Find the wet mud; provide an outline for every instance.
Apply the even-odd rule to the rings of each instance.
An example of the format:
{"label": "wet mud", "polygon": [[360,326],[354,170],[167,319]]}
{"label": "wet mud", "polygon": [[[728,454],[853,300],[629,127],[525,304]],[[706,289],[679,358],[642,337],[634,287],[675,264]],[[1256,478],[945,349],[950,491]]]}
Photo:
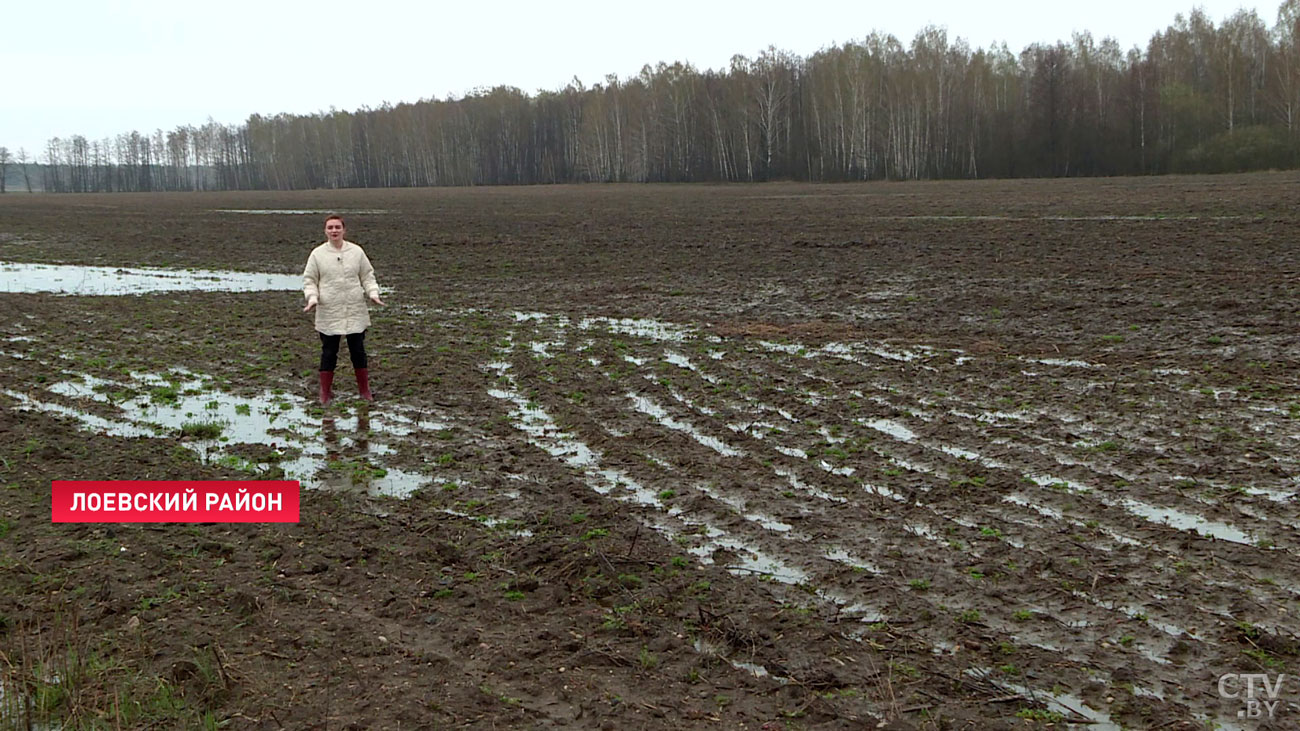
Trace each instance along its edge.
{"label": "wet mud", "polygon": [[[312,212],[347,208],[350,237],[367,248],[386,294],[367,338],[376,403],[360,402],[343,358],[332,405],[315,403],[316,340],[293,290],[121,293],[0,292],[11,326],[0,339],[0,498],[3,508],[5,698],[25,697],[25,717],[86,725],[122,720],[123,699],[143,699],[137,716],[155,723],[225,721],[234,727],[987,728],[1078,724],[1080,728],[1286,728],[1300,717],[1300,692],[1284,695],[1272,721],[1244,721],[1217,685],[1224,673],[1295,673],[1300,655],[1300,413],[1295,174],[1183,178],[820,186],[639,186],[147,196],[0,196],[0,260],[21,264],[220,270],[293,276],[320,233]],[[51,526],[50,479],[300,479],[303,522],[292,526]],[[66,699],[40,713],[33,699],[52,685],[39,669],[67,664],[67,646],[116,670],[65,669]]]}

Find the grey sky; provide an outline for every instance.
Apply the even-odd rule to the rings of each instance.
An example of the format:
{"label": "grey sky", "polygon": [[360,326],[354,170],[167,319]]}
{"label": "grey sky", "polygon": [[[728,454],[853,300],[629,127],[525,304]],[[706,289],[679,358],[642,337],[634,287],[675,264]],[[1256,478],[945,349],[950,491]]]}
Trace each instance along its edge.
{"label": "grey sky", "polygon": [[223,0],[209,4],[182,0],[9,0],[0,16],[5,72],[0,87],[0,145],[38,157],[51,137],[81,134],[93,140],[136,129],[143,132],[205,122],[241,123],[251,114],[306,113],[465,94],[475,88],[507,84],[532,92],[563,87],[574,75],[589,85],[612,73],[625,78],[658,61],[689,61],[700,69],[725,67],[734,53],[753,56],[771,44],[805,57],[823,47],[865,37],[874,29],[893,34],[906,44],[927,23],[946,27],[950,38],[963,37],[975,48],[1006,41],[1014,53],[1033,43],[1068,39],[1075,30],[1116,38],[1127,51],[1198,5],[1217,24],[1241,8],[1255,11],[1272,28],[1278,4],[1239,1],[1117,0],[1065,3],[1018,0],[900,2],[808,0],[725,2],[661,0],[651,3],[569,0],[514,2],[417,2],[413,0]]}

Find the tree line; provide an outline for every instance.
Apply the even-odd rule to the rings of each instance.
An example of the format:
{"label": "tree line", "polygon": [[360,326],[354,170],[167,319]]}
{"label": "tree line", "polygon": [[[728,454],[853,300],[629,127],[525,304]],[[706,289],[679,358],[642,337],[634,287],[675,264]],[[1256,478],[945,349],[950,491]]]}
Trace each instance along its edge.
{"label": "tree line", "polygon": [[727,69],[701,71],[685,63],[648,65],[634,78],[609,77],[589,87],[576,79],[562,90],[531,94],[502,86],[452,98],[308,115],[254,115],[241,125],[206,124],[91,141],[81,136],[50,140],[38,165],[43,189],[63,192],[333,188],[557,183],[900,179],[1122,175],[1288,168],[1300,162],[1300,0],[1284,0],[1271,29],[1254,11],[1241,10],[1217,26],[1198,9],[1153,36],[1145,49],[1122,50],[1114,40],[1079,32],[1068,42],[1031,45],[1016,55],[1004,44],[977,50],[936,27],[925,28],[907,45],[885,33],[824,49],[804,58],[772,47],[752,58],[735,55]]}

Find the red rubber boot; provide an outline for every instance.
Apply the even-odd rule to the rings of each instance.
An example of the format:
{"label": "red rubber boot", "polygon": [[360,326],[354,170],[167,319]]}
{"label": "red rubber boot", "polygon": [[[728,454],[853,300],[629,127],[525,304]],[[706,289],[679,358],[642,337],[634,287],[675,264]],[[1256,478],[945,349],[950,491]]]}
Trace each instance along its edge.
{"label": "red rubber boot", "polygon": [[319,371],[319,377],[320,391],[319,398],[322,405],[328,404],[332,398],[332,386],[334,375],[334,371]]}
{"label": "red rubber boot", "polygon": [[360,396],[364,400],[370,402],[374,400],[370,388],[368,374],[368,368],[359,368],[355,370],[355,374]]}

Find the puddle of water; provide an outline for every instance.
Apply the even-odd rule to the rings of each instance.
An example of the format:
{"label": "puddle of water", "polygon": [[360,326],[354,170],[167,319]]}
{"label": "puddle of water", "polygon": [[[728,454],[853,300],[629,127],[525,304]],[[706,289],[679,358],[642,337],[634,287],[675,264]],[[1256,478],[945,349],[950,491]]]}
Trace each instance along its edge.
{"label": "puddle of water", "polygon": [[509,401],[515,405],[515,427],[528,435],[532,444],[541,448],[552,456],[560,459],[571,466],[579,469],[592,466],[597,462],[597,454],[589,447],[573,435],[561,430],[545,410],[529,401],[513,389],[488,389],[488,396]]}
{"label": "puddle of water", "polygon": [[913,351],[895,351],[877,347],[865,349],[870,353],[884,359],[902,362],[911,362],[925,356],[925,354]]}
{"label": "puddle of water", "polygon": [[[1288,502],[1294,500],[1298,494],[1296,490],[1286,490],[1278,488],[1263,487],[1256,485],[1229,485],[1214,481],[1207,481],[1195,480],[1206,486],[1227,492],[1239,490],[1251,496],[1264,497],[1273,502]],[[1194,479],[1183,475],[1173,475],[1168,478],[1175,482]],[[1246,506],[1238,506],[1238,509],[1245,510]],[[1130,482],[1136,482],[1136,479],[1129,479]],[[1293,484],[1298,478],[1293,477]],[[1270,518],[1260,518],[1265,521]],[[1124,475],[1116,472],[1127,479]]]}
{"label": "puddle of water", "polygon": [[709,539],[700,546],[686,549],[703,563],[713,565],[715,551],[724,550],[734,553],[735,559],[726,564],[727,571],[739,575],[758,574],[784,584],[793,585],[808,584],[809,575],[801,569],[787,564],[778,558],[769,555],[739,539],[724,537]]}
{"label": "puddle of water", "polygon": [[1121,731],[1121,726],[1112,721],[1108,713],[1088,707],[1083,699],[1068,693],[1053,693],[1035,689],[1001,680],[998,674],[991,668],[969,668],[965,674],[988,682],[1014,693],[1026,696],[1034,701],[1043,703],[1052,711],[1063,714],[1066,718],[1087,718],[1088,727],[1094,731]]}
{"label": "puddle of water", "polygon": [[[975,531],[980,531],[987,526],[981,524],[961,516],[943,516],[954,523]],[[1005,535],[998,535],[995,539],[1006,543],[1018,549],[1022,549],[1026,546],[1023,542]]]}
{"label": "puddle of water", "polygon": [[552,353],[547,349],[551,347],[563,347],[563,342],[543,342],[535,341],[530,344],[531,351],[543,358],[549,358],[553,357]]}
{"label": "puddle of water", "polygon": [[793,530],[793,526],[761,513],[747,511],[746,502],[741,498],[725,495],[705,484],[701,484],[696,487],[711,498],[727,505],[743,516],[745,520],[759,524],[765,529],[780,533],[787,533]]}
{"label": "puddle of water", "polygon": [[[685,405],[698,413],[711,417],[717,414],[716,410],[709,407],[699,405],[687,397],[681,394],[674,389],[670,389],[669,394],[677,401]],[[652,376],[646,376],[647,380],[653,380]]]}
{"label": "puddle of water", "polygon": [[908,428],[897,422],[886,419],[873,419],[875,420],[863,421],[858,422],[863,425],[886,434],[900,441],[907,442],[915,442],[918,436]]}
{"label": "puddle of water", "polygon": [[0,262],[0,291],[15,293],[50,293],[74,295],[121,295],[181,291],[249,292],[254,291],[293,291],[302,289],[302,276],[295,275],[209,270],[187,270],[134,267],[130,269],[111,267],[12,263]]}
{"label": "puddle of water", "polygon": [[[78,380],[51,384],[49,391],[73,398],[83,398],[114,405],[124,416],[108,420],[69,406],[36,400],[24,394],[6,391],[26,407],[74,417],[90,430],[123,438],[173,436],[188,424],[209,424],[221,427],[218,439],[183,439],[179,444],[207,461],[227,462],[240,469],[259,469],[272,463],[254,463],[224,450],[225,443],[294,447],[300,449],[300,457],[273,462],[284,471],[285,479],[297,479],[306,487],[335,487],[340,481],[332,478],[318,483],[316,477],[343,445],[338,439],[340,432],[348,438],[348,447],[379,457],[392,452],[390,445],[371,441],[374,434],[386,436],[409,433],[404,427],[391,425],[389,416],[364,412],[366,416],[317,418],[308,414],[299,399],[286,395],[265,394],[254,399],[208,390],[204,380],[189,372],[171,372],[172,382],[157,374],[132,373],[135,389],[144,386],[147,392],[115,403],[109,395],[126,385],[87,375]],[[429,478],[397,469],[383,469],[384,474],[371,473],[365,478],[372,493],[403,498],[429,482]]]}
{"label": "puddle of water", "polygon": [[214,212],[223,213],[257,215],[300,215],[319,214],[326,215],[334,213],[363,215],[368,214],[386,214],[391,212],[385,209],[362,209],[340,210],[306,209],[213,209]]}
{"label": "puddle of water", "polygon": [[764,666],[736,660],[727,656],[722,649],[702,638],[697,638],[694,644],[694,649],[704,655],[723,659],[737,669],[746,671],[758,678],[770,678],[783,685],[792,682],[787,678],[770,674]]}
{"label": "puddle of water", "polygon": [[[475,515],[447,508],[443,508],[442,513],[474,521],[479,523],[490,529],[494,529],[501,525],[513,526],[517,521],[506,519],[502,519],[490,516]],[[525,538],[531,537],[534,535],[532,531],[527,529],[516,529],[512,527],[508,530],[512,535]]]}
{"label": "puddle of water", "polygon": [[941,537],[926,525],[920,524],[903,524],[904,531],[929,540],[946,544],[947,540]]}
{"label": "puddle of water", "polygon": [[1254,541],[1244,532],[1230,525],[1171,508],[1153,505],[1126,497],[1119,500],[1120,504],[1131,512],[1151,522],[1162,523],[1178,529],[1240,544],[1253,545]]}
{"label": "puddle of water", "polygon": [[1008,465],[997,460],[985,457],[975,452],[961,448],[944,445],[940,445],[936,447],[939,451],[962,460],[975,462],[983,466],[995,469],[1009,469]]}
{"label": "puddle of water", "polygon": [[848,477],[854,474],[856,470],[856,468],[850,466],[836,467],[832,466],[827,461],[821,460],[818,465],[825,471],[839,476]]}
{"label": "puddle of water", "polygon": [[907,503],[908,499],[901,494],[883,486],[871,483],[862,482],[861,485],[865,491],[873,493],[877,495],[891,499],[898,502]]}
{"label": "puddle of water", "polygon": [[[1205,641],[1203,637],[1191,629],[1160,620],[1152,619],[1146,614],[1148,608],[1129,605],[1118,609],[1132,618],[1146,617],[1145,622],[1165,634],[1175,638],[1186,636],[1196,640]],[[1167,662],[1162,659],[1161,662]]]}
{"label": "puddle of water", "polygon": [[[1077,526],[1084,526],[1083,522],[1066,516],[1061,512],[1047,506],[1041,505],[1020,494],[1003,495],[1004,501],[1030,509],[1045,517],[1065,523]],[[1121,534],[1106,526],[1099,526],[1095,528],[1113,540],[1126,545],[1137,547],[1143,545],[1140,541]]]}
{"label": "puddle of water", "polygon": [[778,467],[773,467],[773,471],[779,476],[786,478],[791,487],[826,501],[842,503],[848,502],[847,498],[833,495],[803,482],[794,472]]}
{"label": "puddle of water", "polygon": [[664,342],[683,342],[695,334],[695,328],[647,318],[613,318],[598,317],[594,318],[585,318],[578,322],[577,327],[582,330],[597,329],[606,329],[612,332]]}
{"label": "puddle of water", "polygon": [[147,437],[157,437],[162,435],[163,430],[134,424],[112,421],[59,404],[39,401],[25,394],[5,389],[3,393],[19,402],[22,409],[38,410],[70,417],[78,420],[90,430],[113,436],[128,438]]}
{"label": "puddle of water", "polygon": [[535,312],[530,312],[528,313],[515,311],[511,314],[516,322],[538,321],[540,322],[550,317],[547,313]]}
{"label": "puddle of water", "polygon": [[823,556],[829,560],[845,564],[858,569],[864,570],[872,574],[881,575],[884,573],[879,567],[865,560],[854,556],[841,548],[827,548]]}
{"label": "puddle of water", "polygon": [[1106,367],[1101,364],[1094,364],[1086,361],[1073,359],[1047,358],[1041,359],[1023,359],[1029,362],[1056,366],[1073,367],[1091,369],[1098,369]]}
{"label": "puddle of water", "polygon": [[714,384],[718,383],[720,379],[714,375],[702,372],[691,362],[689,358],[679,353],[671,351],[667,351],[664,358],[666,362],[691,371],[695,373],[705,381]]}
{"label": "puddle of water", "polygon": [[671,471],[674,469],[673,465],[656,455],[648,454],[645,456],[653,463],[665,470]]}
{"label": "puddle of water", "polygon": [[688,357],[673,351],[666,351],[664,360],[669,363],[688,370],[696,371],[698,370],[691,362]]}
{"label": "puddle of water", "polygon": [[1128,497],[1115,498],[1071,480],[1058,478],[1048,475],[1028,475],[1029,479],[1041,486],[1063,485],[1071,492],[1087,494],[1105,505],[1120,508],[1147,521],[1231,542],[1247,545],[1255,545],[1247,533],[1233,526],[1173,508],[1154,505]]}
{"label": "puddle of water", "polygon": [[756,421],[742,424],[727,424],[727,428],[735,432],[749,435],[756,439],[763,440],[771,430],[775,428],[775,425],[767,422]]}
{"label": "puddle of water", "polygon": [[1133,694],[1138,697],[1152,698],[1163,702],[1165,699],[1163,688],[1159,687],[1150,689],[1135,685],[1133,687]]}
{"label": "puddle of water", "polygon": [[758,344],[767,350],[775,352],[780,352],[793,355],[797,355],[801,354],[805,357],[811,357],[811,355],[803,345],[796,343],[776,343],[759,339]]}
{"label": "puddle of water", "polygon": [[833,435],[827,427],[823,426],[818,428],[818,434],[824,438],[829,444],[839,444],[848,441],[843,437],[837,437]]}
{"label": "puddle of water", "polygon": [[989,682],[1038,701],[1068,718],[1088,718],[1088,727],[1093,731],[1121,731],[1121,726],[1110,719],[1110,714],[1105,711],[1091,708],[1083,699],[1070,693],[1050,693],[1046,691],[1040,691],[1013,683],[1008,683],[993,679],[995,672],[991,669],[976,669],[972,668],[966,673],[978,677],[982,676]]}
{"label": "puddle of water", "polygon": [[744,456],[744,452],[734,449],[715,437],[709,436],[701,433],[691,424],[678,421],[671,416],[659,405],[647,397],[638,395],[634,393],[627,393],[627,398],[631,399],[636,410],[652,417],[657,422],[668,428],[685,433],[698,442],[716,451],[723,456],[735,457]]}
{"label": "puddle of water", "polygon": [[619,470],[598,468],[600,455],[575,436],[563,431],[542,407],[531,402],[520,394],[508,362],[497,361],[487,365],[507,381],[508,389],[489,389],[488,394],[492,397],[509,401],[515,406],[513,426],[527,435],[529,443],[588,476],[588,485],[598,494],[609,495],[617,488],[624,490],[613,497],[657,508],[664,507],[652,490],[643,486]]}
{"label": "puddle of water", "polygon": [[1000,421],[1010,421],[1023,422],[1034,421],[1033,417],[1024,414],[1000,411],[988,411],[977,414],[954,410],[949,410],[947,413],[953,416],[972,421],[994,424]]}

